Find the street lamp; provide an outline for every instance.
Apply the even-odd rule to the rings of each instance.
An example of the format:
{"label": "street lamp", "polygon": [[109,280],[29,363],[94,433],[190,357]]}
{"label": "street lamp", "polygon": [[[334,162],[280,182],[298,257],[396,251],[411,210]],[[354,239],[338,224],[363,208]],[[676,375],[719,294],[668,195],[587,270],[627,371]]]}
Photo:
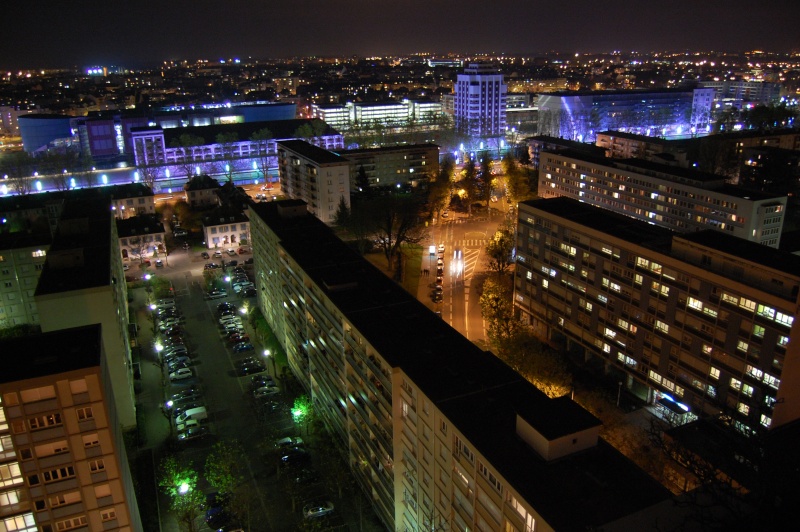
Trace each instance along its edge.
{"label": "street lamp", "polygon": [[621,394],[621,390],[623,383],[624,382],[620,381],[618,383],[618,393],[617,398],[616,405],[618,408],[620,404]]}
{"label": "street lamp", "polygon": [[274,357],[271,356],[271,352],[269,349],[265,349],[263,353],[263,356],[268,359],[271,360],[273,371],[273,376],[277,377],[277,374],[275,361]]}

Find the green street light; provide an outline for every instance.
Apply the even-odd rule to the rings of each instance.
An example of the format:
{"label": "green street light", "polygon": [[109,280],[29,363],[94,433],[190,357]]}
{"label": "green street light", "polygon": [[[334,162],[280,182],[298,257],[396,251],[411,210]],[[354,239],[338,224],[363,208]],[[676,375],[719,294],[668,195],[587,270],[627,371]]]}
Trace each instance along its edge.
{"label": "green street light", "polygon": [[178,489],[178,493],[182,495],[183,495],[189,492],[190,488],[190,485],[186,482],[182,482],[184,483],[181,483]]}

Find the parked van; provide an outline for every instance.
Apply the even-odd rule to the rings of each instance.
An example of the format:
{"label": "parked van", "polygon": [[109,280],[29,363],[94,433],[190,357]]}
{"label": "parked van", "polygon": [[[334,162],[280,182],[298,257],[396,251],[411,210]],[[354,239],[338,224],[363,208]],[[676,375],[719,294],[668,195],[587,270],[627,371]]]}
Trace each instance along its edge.
{"label": "parked van", "polygon": [[207,411],[205,407],[197,407],[188,410],[181,414],[176,418],[176,422],[179,431],[181,428],[188,420],[194,420],[200,423],[205,421],[208,417]]}

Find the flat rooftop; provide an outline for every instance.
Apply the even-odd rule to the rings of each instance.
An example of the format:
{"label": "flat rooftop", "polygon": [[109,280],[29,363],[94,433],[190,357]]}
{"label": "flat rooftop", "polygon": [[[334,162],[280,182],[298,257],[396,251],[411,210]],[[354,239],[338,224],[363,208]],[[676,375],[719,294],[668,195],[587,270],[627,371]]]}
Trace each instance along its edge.
{"label": "flat rooftop", "polygon": [[[280,201],[252,205],[251,209],[277,234],[284,249],[389,364],[403,371],[419,388],[456,426],[497,471],[557,529],[578,530],[615,520],[666,498],[668,493],[615,450],[603,443],[588,451],[547,463],[516,435],[516,415],[522,410],[535,416],[523,416],[545,435],[552,437],[596,426],[598,420],[572,401],[549,398],[491,353],[482,351],[335,236],[331,229],[311,215],[283,219],[279,212]],[[586,502],[581,512],[574,512],[575,504]]]}
{"label": "flat rooftop", "polygon": [[[794,275],[800,273],[800,256],[736,237],[712,229],[690,233],[679,233],[597,207],[566,197],[548,199],[528,200],[520,204],[537,209],[634,244],[671,256],[673,239],[680,239],[699,244],[707,247],[756,264]],[[727,277],[731,276],[723,272],[715,272]]]}
{"label": "flat rooftop", "polygon": [[[36,289],[35,296],[59,293],[111,285],[111,229],[112,219],[109,200],[102,198],[96,198],[91,200],[69,199],[65,202],[63,212]],[[64,267],[62,262],[53,259],[61,255],[69,255],[80,258],[70,267]]]}
{"label": "flat rooftop", "polygon": [[[238,137],[237,141],[246,141],[256,132],[267,128],[276,140],[297,138],[297,129],[304,125],[311,124],[312,119],[292,119],[290,120],[280,120],[199,126],[172,128],[162,128],[158,126],[152,126],[136,128],[131,128],[131,132],[144,131],[163,131],[166,146],[169,146],[181,136],[185,134],[193,135],[203,139],[203,144],[215,144],[217,135],[224,133],[235,133]],[[337,135],[339,132],[326,124],[322,134],[324,136]]]}
{"label": "flat rooftop", "polygon": [[58,374],[90,367],[99,367],[101,362],[102,346],[101,326],[96,324],[72,328],[64,329],[28,336],[0,340],[0,359],[4,368],[0,375],[0,383],[6,383]]}
{"label": "flat rooftop", "polygon": [[286,140],[278,142],[278,150],[282,147],[292,151],[309,160],[319,164],[348,164],[347,159],[335,153],[312,144],[303,140]]}

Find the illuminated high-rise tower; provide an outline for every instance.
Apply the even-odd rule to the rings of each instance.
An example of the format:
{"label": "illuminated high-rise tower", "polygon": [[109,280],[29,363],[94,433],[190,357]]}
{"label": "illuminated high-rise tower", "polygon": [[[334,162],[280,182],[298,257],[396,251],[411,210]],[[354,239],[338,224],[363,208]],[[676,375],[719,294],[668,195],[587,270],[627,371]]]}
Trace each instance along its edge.
{"label": "illuminated high-rise tower", "polygon": [[496,67],[488,64],[474,63],[465,68],[464,73],[458,75],[455,87],[455,120],[457,129],[468,134],[482,137],[499,135],[504,133],[506,125],[506,100],[507,86],[504,82],[503,75]]}

